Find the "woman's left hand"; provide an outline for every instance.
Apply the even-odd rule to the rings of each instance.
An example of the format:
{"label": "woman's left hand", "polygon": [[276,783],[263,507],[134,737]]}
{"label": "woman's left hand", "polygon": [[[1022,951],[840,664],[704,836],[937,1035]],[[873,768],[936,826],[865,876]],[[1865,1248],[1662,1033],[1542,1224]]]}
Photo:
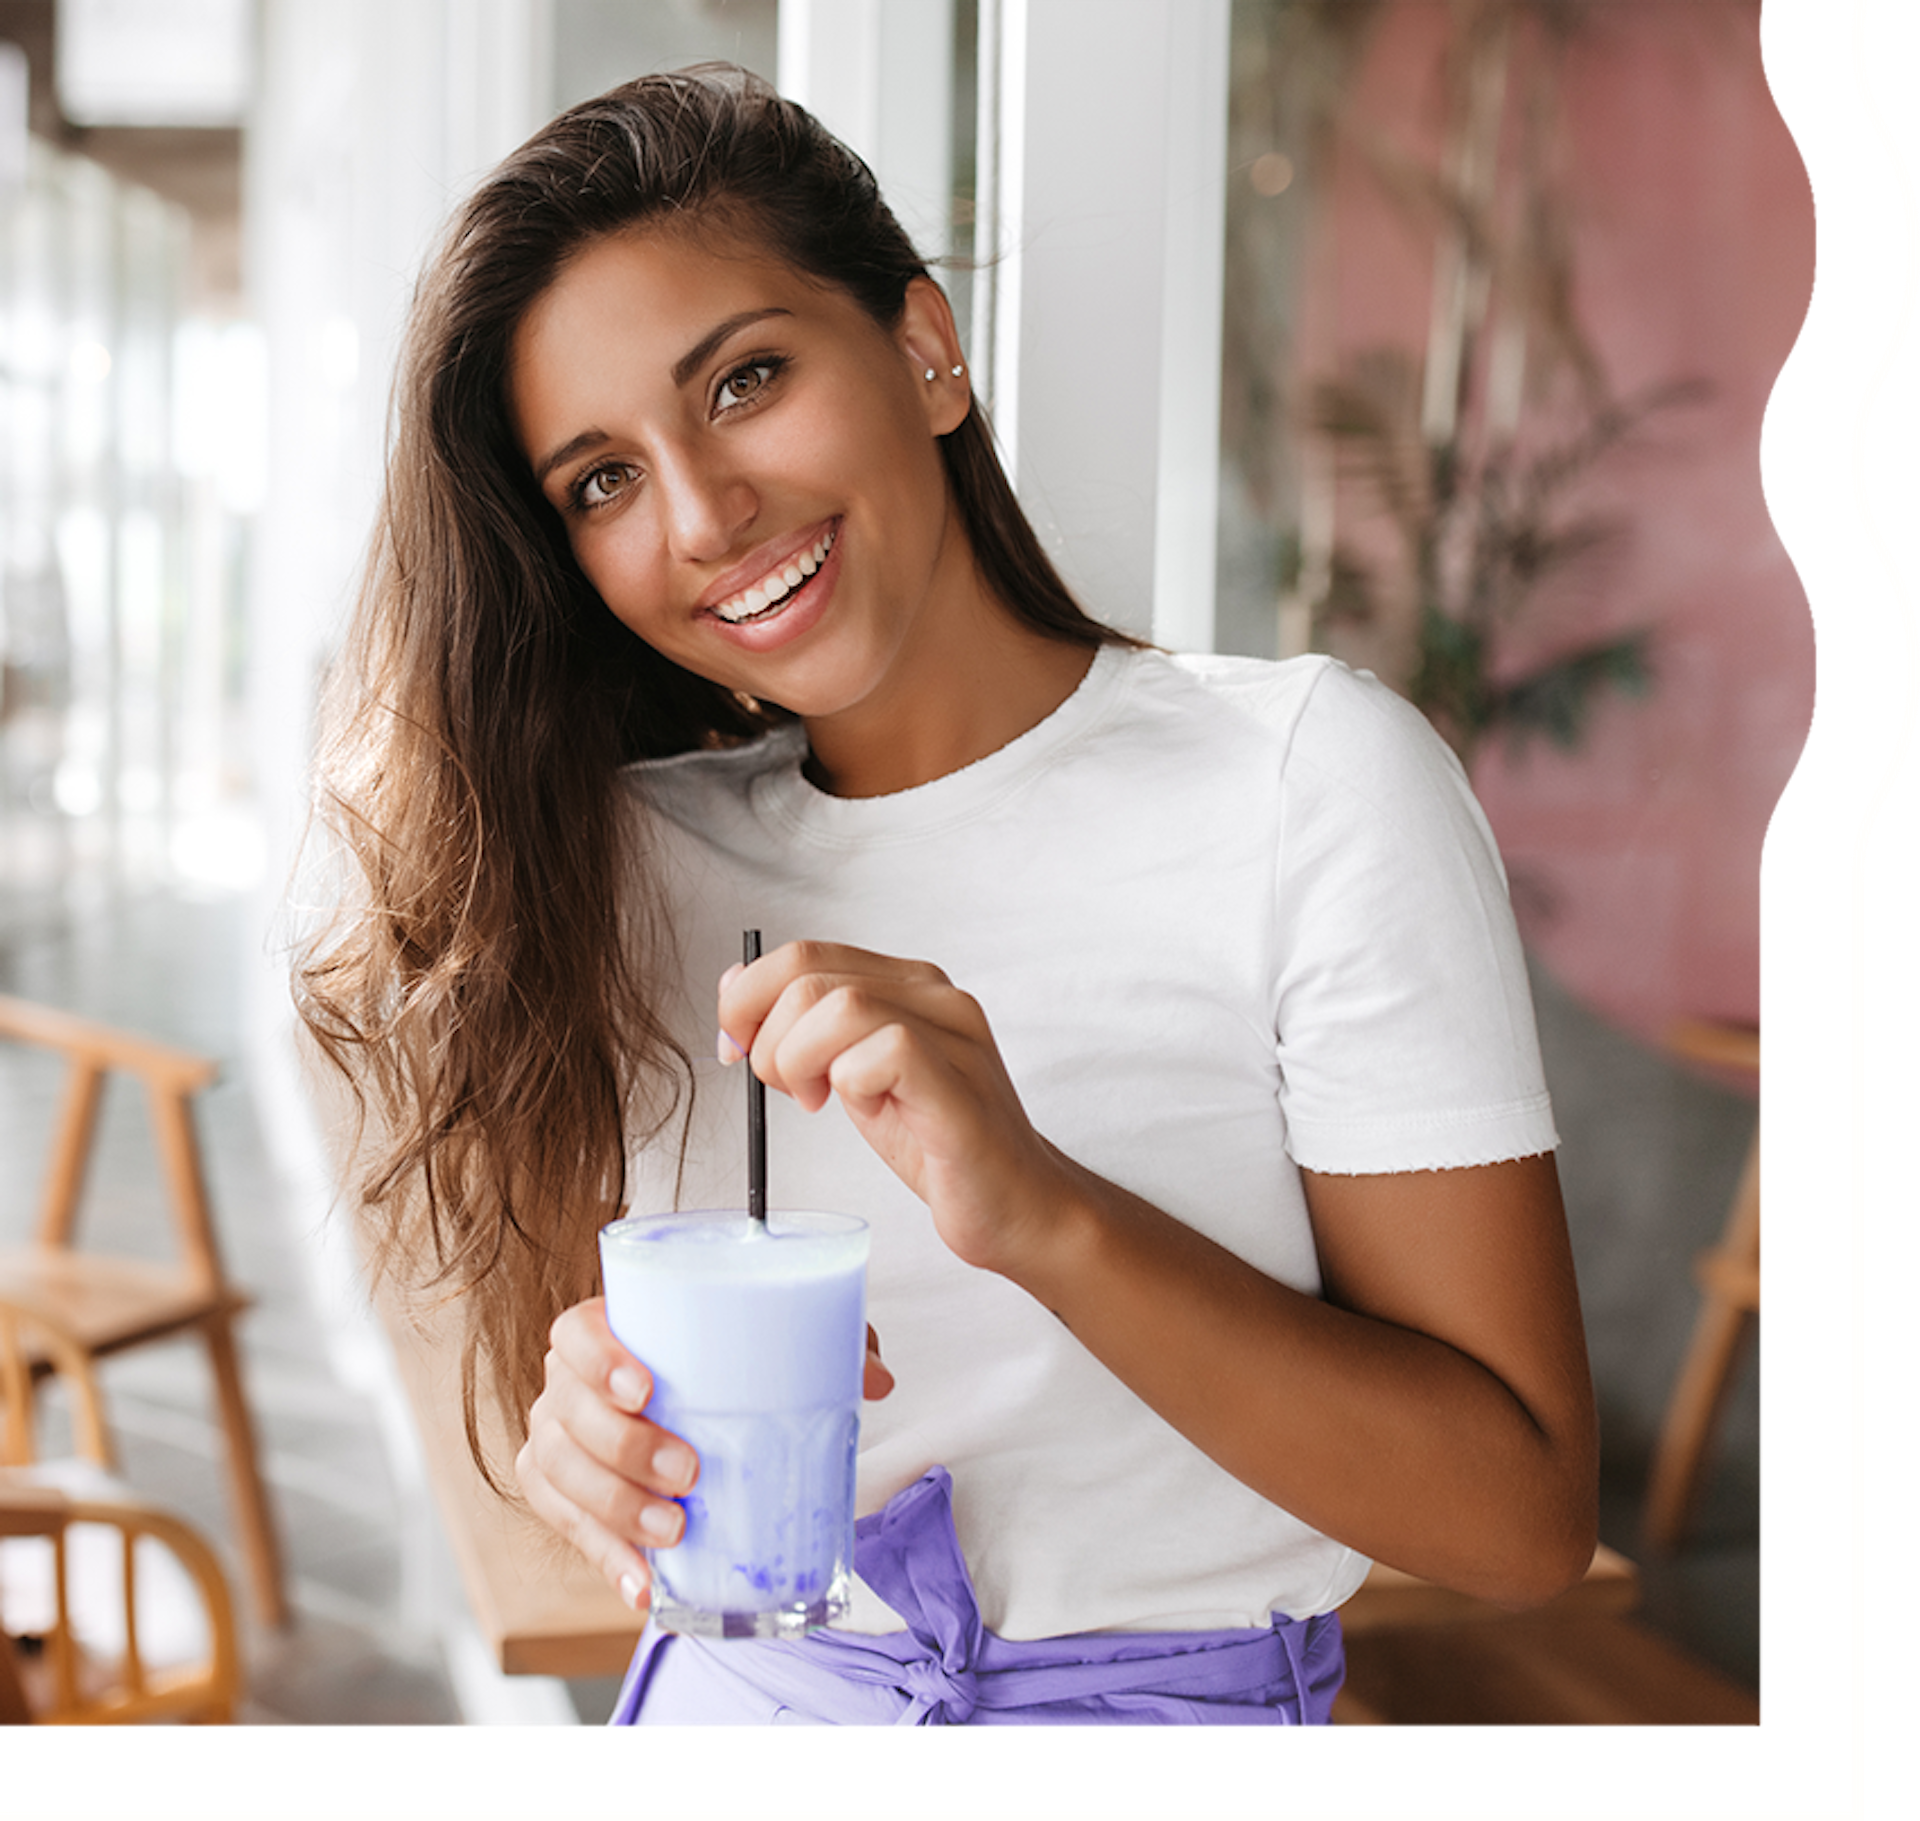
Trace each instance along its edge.
{"label": "woman's left hand", "polygon": [[744,1051],[762,1082],[813,1112],[837,1095],[865,1141],[930,1209],[943,1241],[965,1262],[1014,1276],[1048,1238],[1049,1215],[1071,1166],[1034,1130],[1011,1083],[981,1006],[935,966],[832,944],[795,941],[723,976],[719,993],[720,1054],[727,1061]]}

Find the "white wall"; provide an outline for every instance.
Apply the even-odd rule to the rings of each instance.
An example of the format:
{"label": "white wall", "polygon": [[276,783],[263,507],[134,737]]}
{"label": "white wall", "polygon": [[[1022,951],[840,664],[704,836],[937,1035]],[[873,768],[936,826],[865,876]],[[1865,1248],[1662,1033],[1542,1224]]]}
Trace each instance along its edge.
{"label": "white wall", "polygon": [[1023,503],[1065,574],[1095,614],[1173,644],[1210,644],[1218,430],[1220,264],[1226,93],[1227,0],[991,0],[983,7],[982,112],[997,124],[992,190],[981,197],[982,251],[998,255],[980,316],[992,324],[986,375],[992,411]]}
{"label": "white wall", "polygon": [[414,274],[443,219],[466,186],[535,127],[546,113],[549,34],[542,0],[263,0],[258,85],[247,137],[246,212],[248,283],[265,335],[269,368],[268,489],[257,527],[250,621],[255,766],[266,824],[270,882],[277,888],[301,821],[315,687],[351,597],[377,494],[391,368]]}
{"label": "white wall", "polygon": [[866,160],[900,223],[922,252],[948,244],[952,182],[954,0],[783,0],[779,9],[778,86]]}
{"label": "white wall", "polygon": [[267,481],[255,519],[247,619],[250,755],[265,851],[258,921],[274,934],[255,957],[248,998],[252,1076],[276,1151],[290,1171],[325,1180],[306,1109],[294,1084],[283,897],[304,825],[315,707],[324,669],[339,643],[368,539],[379,484],[392,362],[416,269],[444,217],[470,180],[531,131],[545,111],[546,45],[542,0],[262,0],[256,94],[248,128],[244,211],[248,286],[267,352]]}

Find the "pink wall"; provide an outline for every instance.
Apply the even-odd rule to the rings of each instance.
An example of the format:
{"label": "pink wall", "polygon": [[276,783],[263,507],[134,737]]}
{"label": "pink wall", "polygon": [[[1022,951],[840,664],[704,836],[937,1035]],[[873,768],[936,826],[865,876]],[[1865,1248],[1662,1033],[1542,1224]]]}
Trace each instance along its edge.
{"label": "pink wall", "polygon": [[[1809,728],[1813,696],[1813,633],[1803,591],[1769,520],[1761,490],[1757,448],[1767,397],[1804,316],[1813,278],[1813,211],[1805,171],[1764,83],[1754,0],[1611,0],[1591,8],[1567,55],[1562,100],[1578,314],[1618,396],[1685,375],[1710,381],[1707,401],[1668,413],[1594,469],[1577,497],[1631,521],[1597,585],[1552,606],[1508,650],[1651,624],[1656,682],[1646,697],[1606,701],[1574,754],[1534,741],[1516,762],[1495,738],[1477,756],[1474,780],[1506,855],[1530,948],[1565,987],[1615,1025],[1652,1039],[1677,1015],[1758,1021],[1758,871],[1763,833]],[[1318,366],[1370,345],[1424,346],[1431,246],[1350,159],[1342,159],[1314,268],[1306,356]],[[1402,0],[1376,37],[1353,106],[1409,143],[1432,145],[1441,111],[1439,56],[1451,8]]]}

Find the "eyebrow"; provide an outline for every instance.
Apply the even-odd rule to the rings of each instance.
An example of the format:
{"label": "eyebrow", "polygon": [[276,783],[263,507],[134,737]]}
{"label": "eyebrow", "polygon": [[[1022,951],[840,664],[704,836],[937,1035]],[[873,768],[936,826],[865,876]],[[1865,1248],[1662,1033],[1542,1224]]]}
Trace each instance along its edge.
{"label": "eyebrow", "polygon": [[[785,307],[771,306],[737,313],[716,325],[673,364],[670,377],[676,389],[681,388],[733,336],[745,328],[772,317],[792,315]],[[605,431],[595,428],[581,432],[548,455],[535,469],[536,484],[543,485],[553,471],[575,457],[610,440]]]}
{"label": "eyebrow", "polygon": [[791,311],[782,307],[772,306],[739,313],[724,320],[716,326],[674,364],[670,374],[676,388],[684,386],[687,382],[727,340],[744,328],[771,317],[791,315]]}

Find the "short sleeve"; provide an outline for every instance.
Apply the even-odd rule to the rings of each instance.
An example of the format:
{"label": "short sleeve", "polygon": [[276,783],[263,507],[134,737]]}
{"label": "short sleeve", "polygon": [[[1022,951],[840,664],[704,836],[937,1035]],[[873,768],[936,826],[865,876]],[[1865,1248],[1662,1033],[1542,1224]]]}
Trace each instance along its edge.
{"label": "short sleeve", "polygon": [[1476,1166],[1546,1152],[1557,1143],[1541,1065],[1530,990],[1497,846],[1457,759],[1419,713],[1373,677],[1328,663],[1298,715],[1284,757],[1276,883],[1275,1030],[1289,1152],[1301,1167],[1333,1174]]}

